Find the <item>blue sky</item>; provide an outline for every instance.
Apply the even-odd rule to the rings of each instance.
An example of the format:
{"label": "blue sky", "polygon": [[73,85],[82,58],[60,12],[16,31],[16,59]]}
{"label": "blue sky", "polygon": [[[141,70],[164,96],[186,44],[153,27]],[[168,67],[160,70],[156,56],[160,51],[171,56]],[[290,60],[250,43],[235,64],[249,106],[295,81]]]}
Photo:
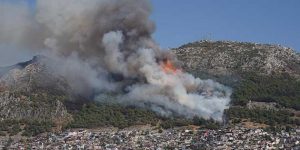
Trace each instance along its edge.
{"label": "blue sky", "polygon": [[279,44],[300,50],[300,0],[187,0],[151,0],[153,4],[153,14],[152,18],[156,22],[157,30],[153,37],[160,43],[162,47],[176,47],[188,42],[204,39],[217,40],[227,40],[242,41]]}
{"label": "blue sky", "polygon": [[[164,48],[170,48],[179,46],[186,43],[203,39],[216,40],[228,40],[254,42],[262,43],[279,44],[293,48],[299,51],[300,49],[300,0],[187,0],[150,0],[153,6],[153,14],[151,17],[156,24],[157,29],[154,35],[154,37],[159,44]],[[35,0],[0,0],[0,1],[26,1],[33,9]]]}

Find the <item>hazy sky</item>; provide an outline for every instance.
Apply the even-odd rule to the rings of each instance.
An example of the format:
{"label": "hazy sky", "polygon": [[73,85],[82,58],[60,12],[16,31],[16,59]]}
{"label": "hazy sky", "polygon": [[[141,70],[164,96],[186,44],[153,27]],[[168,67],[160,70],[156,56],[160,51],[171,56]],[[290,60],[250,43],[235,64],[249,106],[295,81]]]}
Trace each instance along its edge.
{"label": "hazy sky", "polygon": [[[300,0],[151,0],[153,7],[153,14],[152,19],[156,22],[157,30],[154,36],[158,43],[165,48],[172,47],[176,47],[188,42],[204,39],[215,40],[228,40],[279,44],[293,48],[299,51],[300,49]],[[0,0],[1,1],[26,1],[33,9],[35,0]]]}

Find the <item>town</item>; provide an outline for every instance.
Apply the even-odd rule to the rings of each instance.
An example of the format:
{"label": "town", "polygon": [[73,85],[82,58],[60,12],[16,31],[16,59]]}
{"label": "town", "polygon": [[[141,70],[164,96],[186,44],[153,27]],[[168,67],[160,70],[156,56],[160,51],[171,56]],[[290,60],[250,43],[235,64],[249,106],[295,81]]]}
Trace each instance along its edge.
{"label": "town", "polygon": [[18,140],[3,138],[0,142],[0,149],[4,148],[13,149],[83,149],[113,150],[134,149],[146,149],[151,150],[174,149],[184,149],[188,150],[199,149],[300,149],[300,130],[283,131],[275,133],[266,131],[262,129],[249,129],[238,126],[214,130],[201,129],[196,127],[181,127],[163,130],[163,129],[147,126],[143,126],[139,127],[134,127],[123,129],[110,128],[96,129],[76,129],[68,130],[64,132],[55,134],[53,133],[47,133],[31,138]]}

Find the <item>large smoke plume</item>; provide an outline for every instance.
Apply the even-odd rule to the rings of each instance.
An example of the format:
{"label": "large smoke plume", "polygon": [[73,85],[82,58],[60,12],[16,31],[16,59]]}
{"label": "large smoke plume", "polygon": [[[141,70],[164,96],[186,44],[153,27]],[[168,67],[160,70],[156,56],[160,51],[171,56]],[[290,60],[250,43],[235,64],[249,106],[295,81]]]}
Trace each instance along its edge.
{"label": "large smoke plume", "polygon": [[40,52],[54,60],[50,65],[55,68],[58,74],[65,76],[74,90],[79,94],[89,96],[96,93],[95,99],[98,99],[102,94],[107,92],[118,93],[117,101],[126,105],[134,105],[149,108],[163,115],[170,115],[177,114],[189,117],[196,115],[206,118],[213,118],[217,120],[221,120],[223,111],[227,106],[230,100],[231,93],[230,89],[218,83],[211,80],[202,80],[174,67],[172,64],[177,62],[176,58],[168,51],[162,51],[157,45],[151,37],[155,28],[153,23],[149,18],[151,11],[151,7],[148,0],[37,0],[36,9],[34,10],[27,9],[24,4],[1,4],[0,9],[0,43],[9,43],[18,47]]}

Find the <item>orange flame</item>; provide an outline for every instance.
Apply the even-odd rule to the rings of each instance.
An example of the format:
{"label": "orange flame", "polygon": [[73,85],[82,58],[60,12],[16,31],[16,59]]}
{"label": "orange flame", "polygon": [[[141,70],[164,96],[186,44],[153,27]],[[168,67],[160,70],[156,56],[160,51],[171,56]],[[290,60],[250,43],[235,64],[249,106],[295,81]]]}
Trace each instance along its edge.
{"label": "orange flame", "polygon": [[164,71],[164,72],[169,73],[174,73],[174,74],[178,72],[181,72],[181,70],[176,68],[171,61],[167,59],[168,60],[164,60],[162,64],[161,65],[161,66]]}

